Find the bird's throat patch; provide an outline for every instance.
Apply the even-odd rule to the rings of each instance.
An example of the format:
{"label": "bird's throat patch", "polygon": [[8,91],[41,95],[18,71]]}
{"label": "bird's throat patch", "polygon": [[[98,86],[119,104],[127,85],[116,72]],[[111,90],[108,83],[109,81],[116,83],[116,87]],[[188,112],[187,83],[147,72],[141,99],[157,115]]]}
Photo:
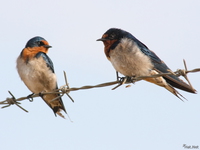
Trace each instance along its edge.
{"label": "bird's throat patch", "polygon": [[112,50],[116,47],[118,43],[117,40],[107,40],[102,42],[104,42],[105,49],[104,47],[105,56],[106,55],[108,57],[110,57],[109,52],[110,54],[110,50]]}
{"label": "bird's throat patch", "polygon": [[43,47],[37,47],[31,48],[30,47],[23,49],[23,50],[21,54],[22,59],[23,58],[26,63],[28,63],[28,62],[31,58],[35,57],[35,55],[39,52],[47,53],[48,49],[47,49]]}

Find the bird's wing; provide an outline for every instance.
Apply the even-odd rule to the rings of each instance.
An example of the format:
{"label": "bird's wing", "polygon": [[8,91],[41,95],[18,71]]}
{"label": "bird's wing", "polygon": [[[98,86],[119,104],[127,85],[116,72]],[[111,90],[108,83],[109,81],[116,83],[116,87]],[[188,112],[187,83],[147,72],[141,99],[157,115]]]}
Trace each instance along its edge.
{"label": "bird's wing", "polygon": [[[60,109],[61,109],[67,113],[66,111],[63,103],[61,97],[56,100],[55,100],[51,102],[51,100],[53,100],[55,98],[60,96],[60,94],[50,94],[46,95],[42,96],[42,97],[49,107],[53,110],[55,114],[57,114],[62,117],[64,118],[64,116],[60,113]],[[38,52],[40,53],[37,53],[35,57],[37,58],[42,57],[43,57],[43,58],[45,61],[47,65],[47,67],[49,67],[54,74],[54,70],[53,63],[49,57],[44,53],[42,52]],[[56,89],[58,89],[57,83],[56,85]]]}
{"label": "bird's wing", "polygon": [[42,52],[38,52],[40,53],[37,53],[35,57],[37,58],[42,57],[43,57],[43,58],[45,61],[47,65],[47,67],[49,67],[54,74],[54,68],[53,63],[49,57],[44,53]]}
{"label": "bird's wing", "polygon": [[[137,44],[142,52],[150,58],[154,66],[154,69],[159,73],[169,73],[170,68],[152,51],[148,49],[149,48],[137,39],[134,37],[132,37],[133,39]],[[173,86],[180,89],[188,92],[194,93],[197,91],[194,89],[179,78],[177,76],[173,75],[167,75],[165,76],[164,77],[167,82],[168,83]]]}

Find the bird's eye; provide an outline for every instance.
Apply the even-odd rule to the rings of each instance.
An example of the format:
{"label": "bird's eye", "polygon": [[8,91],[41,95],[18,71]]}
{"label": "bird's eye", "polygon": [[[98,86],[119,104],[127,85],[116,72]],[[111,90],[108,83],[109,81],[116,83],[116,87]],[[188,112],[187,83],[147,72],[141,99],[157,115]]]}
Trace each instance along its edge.
{"label": "bird's eye", "polygon": [[116,38],[116,34],[112,33],[111,35],[110,33],[110,39],[115,39]]}
{"label": "bird's eye", "polygon": [[39,41],[37,42],[38,46],[41,46],[46,45],[41,41]]}

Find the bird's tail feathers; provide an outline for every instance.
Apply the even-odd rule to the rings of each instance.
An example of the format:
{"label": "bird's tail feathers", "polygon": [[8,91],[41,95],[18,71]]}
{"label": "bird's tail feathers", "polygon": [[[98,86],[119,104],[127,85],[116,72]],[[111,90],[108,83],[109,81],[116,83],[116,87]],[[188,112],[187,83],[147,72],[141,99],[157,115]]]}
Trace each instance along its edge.
{"label": "bird's tail feathers", "polygon": [[[187,99],[179,93],[179,92],[166,82],[166,80],[162,77],[158,77],[154,78],[149,78],[143,79],[147,81],[155,84],[165,88],[180,99],[181,100],[183,101],[183,99]],[[150,74],[151,72],[151,76],[152,75],[158,74],[159,73],[154,70],[151,70]]]}
{"label": "bird's tail feathers", "polygon": [[[174,94],[174,95],[177,96],[179,99],[183,101],[183,99],[187,100],[185,97],[181,95],[176,89],[173,88],[172,86],[168,84],[167,86],[164,86],[167,90]],[[183,97],[181,98],[181,97]],[[182,99],[182,98],[184,98]]]}
{"label": "bird's tail feathers", "polygon": [[58,111],[54,112],[55,114],[56,116],[56,114],[65,119],[65,116],[61,113],[62,109],[58,109]]}
{"label": "bird's tail feathers", "polygon": [[42,98],[46,103],[53,111],[56,117],[56,115],[58,115],[63,118],[65,118],[64,115],[62,115],[61,111],[63,110],[67,115],[67,112],[66,111],[63,103],[61,97],[57,99],[56,98],[60,95],[56,94],[47,94],[49,95],[45,95],[41,96]]}

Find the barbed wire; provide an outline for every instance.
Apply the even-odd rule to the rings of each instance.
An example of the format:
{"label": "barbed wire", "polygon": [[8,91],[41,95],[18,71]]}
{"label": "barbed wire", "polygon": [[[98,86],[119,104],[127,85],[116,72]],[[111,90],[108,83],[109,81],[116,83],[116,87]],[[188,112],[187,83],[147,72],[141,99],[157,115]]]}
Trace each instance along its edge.
{"label": "barbed wire", "polygon": [[141,80],[148,78],[154,78],[162,76],[170,75],[174,75],[178,77],[181,76],[182,76],[186,79],[188,83],[194,91],[195,91],[192,85],[187,76],[188,73],[191,73],[200,72],[200,68],[193,69],[191,70],[187,70],[187,68],[185,60],[183,60],[185,69],[177,69],[177,71],[173,72],[171,70],[167,70],[170,72],[166,73],[163,73],[157,74],[150,76],[129,77],[118,77],[117,75],[117,79],[116,81],[108,82],[100,84],[94,85],[88,85],[80,87],[74,87],[70,88],[68,83],[67,78],[65,71],[64,70],[65,85],[62,86],[58,89],[54,91],[50,92],[43,92],[36,94],[31,94],[27,96],[21,97],[16,99],[14,95],[9,91],[8,92],[11,96],[11,98],[6,98],[6,100],[2,101],[0,101],[0,105],[6,105],[0,108],[5,108],[11,106],[11,105],[15,105],[26,112],[29,112],[21,106],[19,105],[22,104],[18,101],[29,100],[31,103],[33,100],[33,98],[38,97],[42,96],[41,95],[55,94],[59,94],[61,95],[50,101],[53,101],[61,97],[65,94],[69,97],[72,102],[74,102],[73,98],[69,95],[69,92],[73,91],[90,89],[95,88],[97,88],[109,86],[119,84],[113,88],[111,89],[113,90],[124,84],[127,84],[134,83]]}

